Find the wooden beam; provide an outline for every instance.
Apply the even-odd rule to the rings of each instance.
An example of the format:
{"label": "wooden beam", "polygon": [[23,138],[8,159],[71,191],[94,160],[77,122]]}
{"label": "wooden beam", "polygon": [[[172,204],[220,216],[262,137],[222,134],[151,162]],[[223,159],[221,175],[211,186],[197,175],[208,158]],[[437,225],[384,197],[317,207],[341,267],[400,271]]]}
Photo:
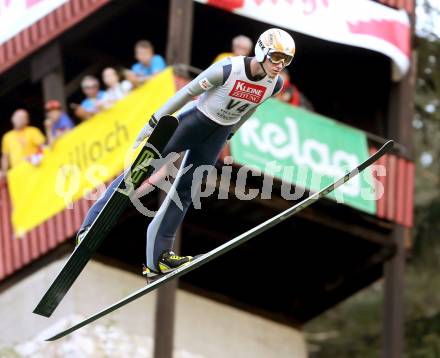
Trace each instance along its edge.
{"label": "wooden beam", "polygon": [[385,263],[384,270],[385,281],[384,282],[384,291],[383,326],[383,345],[382,356],[385,358],[399,358],[403,356],[404,348],[404,304],[403,300],[404,292],[404,278],[406,251],[405,248],[405,232],[407,229],[400,225],[396,225],[392,237],[397,249],[396,253],[393,258]]}
{"label": "wooden beam", "polygon": [[43,98],[44,102],[54,99],[60,101],[64,110],[66,110],[66,99],[64,87],[64,74],[62,68],[58,68],[60,69],[55,70],[44,76],[42,80],[43,94]]}
{"label": "wooden beam", "polygon": [[[385,265],[384,275],[385,279],[383,324],[382,337],[382,356],[385,358],[397,358],[403,356],[404,348],[404,292],[405,248],[405,239],[410,236],[410,230],[398,224],[396,224],[392,234],[392,240],[397,247],[396,255],[389,261]],[[415,55],[411,45],[411,59],[409,72],[400,82],[392,84],[391,93],[388,107],[388,116],[387,120],[388,128],[388,137],[404,145],[407,149],[407,157],[411,159],[413,155],[412,129],[411,125],[414,109],[414,92],[416,76]],[[414,36],[415,13],[410,13],[411,25],[411,35]]]}
{"label": "wooden beam", "polygon": [[62,55],[60,45],[57,41],[39,51],[31,60],[31,78],[33,82],[41,81],[43,94],[43,101],[54,99],[60,101],[64,110],[66,110],[66,100],[64,82],[64,74],[62,62]]}
{"label": "wooden beam", "polygon": [[410,67],[408,73],[398,82],[393,82],[391,85],[391,91],[388,106],[387,131],[387,137],[396,141],[403,145],[406,149],[406,157],[412,159],[414,152],[412,136],[413,137],[412,121],[414,110],[414,95],[416,76],[416,57],[413,53],[410,63]]}
{"label": "wooden beam", "polygon": [[[178,281],[176,278],[157,290],[155,317],[154,344],[154,352],[153,357],[158,358],[172,358],[174,345],[175,308],[176,296],[178,285]],[[176,237],[174,248],[176,252],[180,252],[181,231],[179,227]]]}
{"label": "wooden beam", "polygon": [[[179,279],[175,279],[157,290],[155,317],[154,342],[154,358],[173,358],[174,338],[175,305],[175,303]],[[179,226],[177,230],[173,250],[178,254],[180,253],[181,237],[181,227]],[[165,199],[166,195],[162,190],[159,194],[159,205],[161,205]],[[181,163],[181,157],[177,162],[177,167],[180,167]]]}
{"label": "wooden beam", "polygon": [[45,47],[39,51],[32,57],[31,64],[31,78],[32,82],[36,82],[43,79],[47,75],[59,69],[62,65],[62,61],[61,50],[59,42],[56,42],[52,44]]}
{"label": "wooden beam", "polygon": [[415,71],[414,66],[410,66],[410,73],[403,78],[400,82],[392,83],[389,107],[387,137],[395,140],[402,144],[406,151],[404,154],[408,159],[412,159],[413,155],[413,147],[412,134],[413,136],[412,119],[414,108],[413,95],[414,91]]}
{"label": "wooden beam", "polygon": [[[168,33],[167,50],[166,55],[168,64],[182,63],[185,64],[190,64],[192,30],[193,8],[193,0],[171,0],[168,24]],[[174,337],[175,299],[178,281],[174,280],[158,291],[156,310],[156,323],[154,335],[154,358],[172,358]],[[181,230],[179,227],[174,248],[178,253],[181,237]]]}
{"label": "wooden beam", "polygon": [[170,5],[167,48],[166,53],[167,61],[169,65],[180,63],[189,65],[191,60],[192,39],[193,23],[193,14],[194,2],[191,0],[171,0]]}

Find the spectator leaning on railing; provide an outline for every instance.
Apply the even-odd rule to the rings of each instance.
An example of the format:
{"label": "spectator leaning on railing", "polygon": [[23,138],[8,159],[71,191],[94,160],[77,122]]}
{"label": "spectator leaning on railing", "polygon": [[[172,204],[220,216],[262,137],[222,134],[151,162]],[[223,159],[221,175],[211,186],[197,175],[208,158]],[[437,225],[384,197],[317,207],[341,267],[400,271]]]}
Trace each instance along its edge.
{"label": "spectator leaning on railing", "polygon": [[225,58],[235,56],[249,56],[252,50],[253,46],[252,40],[246,36],[242,35],[241,35],[234,37],[232,41],[232,52],[228,52],[222,53],[217,56],[214,61],[214,63],[222,60]]}
{"label": "spectator leaning on railing", "polygon": [[86,120],[94,115],[99,112],[98,102],[104,98],[105,92],[100,90],[100,86],[99,81],[96,77],[92,76],[85,76],[81,83],[81,88],[86,97],[80,104],[73,104],[71,105],[75,112],[75,116],[76,116],[82,121]]}
{"label": "spectator leaning on railing", "polygon": [[111,108],[116,102],[124,97],[132,90],[133,86],[132,82],[126,80],[122,80],[120,75],[115,68],[109,67],[103,70],[102,74],[102,78],[107,88],[102,98],[98,103],[98,107],[103,110]]}
{"label": "spectator leaning on railing", "polygon": [[2,141],[2,151],[0,177],[4,177],[8,169],[14,167],[21,162],[27,160],[32,161],[32,156],[39,153],[41,150],[41,146],[45,143],[45,138],[42,132],[37,128],[29,125],[29,115],[27,111],[23,109],[18,109],[13,114],[11,118],[13,129],[4,134]]}
{"label": "spectator leaning on railing", "polygon": [[61,136],[67,131],[74,127],[74,123],[66,113],[62,111],[62,107],[60,102],[56,100],[50,100],[45,103],[46,117],[44,124],[49,145],[53,144],[54,141]]}
{"label": "spectator leaning on railing", "polygon": [[126,77],[136,85],[139,85],[150,79],[155,74],[165,69],[166,65],[164,58],[160,54],[155,54],[153,45],[150,41],[144,40],[139,40],[135,45],[135,57],[138,62],[133,65]]}

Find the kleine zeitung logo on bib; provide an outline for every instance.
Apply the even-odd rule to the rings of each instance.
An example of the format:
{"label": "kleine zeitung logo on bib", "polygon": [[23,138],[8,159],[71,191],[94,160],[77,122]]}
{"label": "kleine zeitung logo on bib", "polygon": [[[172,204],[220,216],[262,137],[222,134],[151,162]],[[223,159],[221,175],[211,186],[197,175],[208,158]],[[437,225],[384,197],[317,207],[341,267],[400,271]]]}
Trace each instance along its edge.
{"label": "kleine zeitung logo on bib", "polygon": [[256,103],[260,103],[266,91],[266,87],[258,85],[245,82],[246,81],[236,80],[234,86],[230,92],[229,96],[237,98],[246,100],[250,102]]}

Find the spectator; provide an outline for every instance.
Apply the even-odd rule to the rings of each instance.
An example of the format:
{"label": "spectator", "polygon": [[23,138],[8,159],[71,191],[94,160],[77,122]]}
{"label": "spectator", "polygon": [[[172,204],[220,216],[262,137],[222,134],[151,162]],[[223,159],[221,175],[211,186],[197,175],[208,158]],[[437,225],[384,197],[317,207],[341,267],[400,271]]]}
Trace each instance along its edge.
{"label": "spectator", "polygon": [[99,112],[98,102],[104,97],[105,92],[100,90],[99,82],[97,78],[93,76],[85,76],[81,82],[81,86],[82,90],[86,97],[81,103],[80,105],[76,104],[71,104],[76,116],[83,121],[88,119],[94,115]]}
{"label": "spectator", "polygon": [[222,53],[217,56],[214,61],[214,63],[219,61],[227,57],[236,56],[249,56],[251,53],[253,45],[252,40],[246,36],[242,35],[241,35],[234,37],[232,41],[232,52],[228,52]]}
{"label": "spectator", "polygon": [[294,106],[299,106],[307,109],[313,111],[313,107],[311,103],[299,90],[295,85],[290,82],[290,76],[287,70],[283,68],[281,75],[284,81],[283,86],[280,92],[276,96],[276,98],[282,101],[290,104]]}
{"label": "spectator", "polygon": [[113,67],[108,67],[103,70],[102,77],[103,81],[107,87],[107,89],[104,94],[102,98],[98,103],[99,109],[108,109],[112,107],[114,103],[126,96],[130,92],[133,87],[133,85],[130,81],[121,79],[117,71]]}
{"label": "spectator", "polygon": [[154,48],[150,41],[144,40],[139,40],[135,45],[135,57],[138,62],[133,65],[131,69],[133,78],[128,78],[132,81],[137,85],[141,84],[150,79],[154,75],[159,72],[165,69],[166,65],[165,61],[163,57],[159,55],[154,53]]}
{"label": "spectator", "polygon": [[25,160],[30,160],[32,156],[40,152],[41,148],[45,141],[45,138],[42,132],[37,128],[29,125],[29,115],[27,111],[23,109],[18,109],[13,114],[11,118],[13,129],[7,132],[2,139],[2,152],[0,177],[4,177],[8,169],[14,167],[21,162]]}
{"label": "spectator", "polygon": [[49,145],[52,145],[55,140],[61,136],[67,131],[74,127],[74,123],[66,113],[62,111],[62,107],[60,102],[56,100],[50,100],[45,103],[46,117],[44,124]]}

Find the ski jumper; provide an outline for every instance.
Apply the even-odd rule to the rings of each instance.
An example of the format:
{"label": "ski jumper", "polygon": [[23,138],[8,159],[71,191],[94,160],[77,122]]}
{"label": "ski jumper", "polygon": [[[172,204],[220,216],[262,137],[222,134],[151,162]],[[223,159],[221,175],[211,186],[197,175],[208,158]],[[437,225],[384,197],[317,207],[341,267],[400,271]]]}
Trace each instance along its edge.
{"label": "ski jumper", "polygon": [[[169,153],[186,151],[179,171],[171,189],[147,229],[147,243],[146,247],[147,265],[151,270],[157,270],[156,266],[161,253],[172,249],[177,229],[181,224],[193,197],[198,194],[203,177],[194,176],[195,170],[199,167],[205,165],[214,166],[220,152],[234,128],[238,128],[243,122],[251,116],[258,106],[268,98],[276,94],[282,87],[282,79],[279,75],[272,79],[268,76],[256,77],[251,76],[250,65],[252,58],[239,56],[225,59],[212,65],[180,90],[163,106],[153,115],[159,120],[164,114],[171,114],[180,109],[178,115],[179,123],[178,127],[166,146],[161,156],[166,157]],[[82,225],[80,230],[90,226],[112,193],[123,179],[123,174],[114,180],[103,194],[90,209]],[[177,194],[183,207],[182,211],[171,198],[173,190]],[[181,168],[186,168],[191,165],[190,169],[185,172]],[[192,101],[193,97],[201,95],[197,100]]]}

